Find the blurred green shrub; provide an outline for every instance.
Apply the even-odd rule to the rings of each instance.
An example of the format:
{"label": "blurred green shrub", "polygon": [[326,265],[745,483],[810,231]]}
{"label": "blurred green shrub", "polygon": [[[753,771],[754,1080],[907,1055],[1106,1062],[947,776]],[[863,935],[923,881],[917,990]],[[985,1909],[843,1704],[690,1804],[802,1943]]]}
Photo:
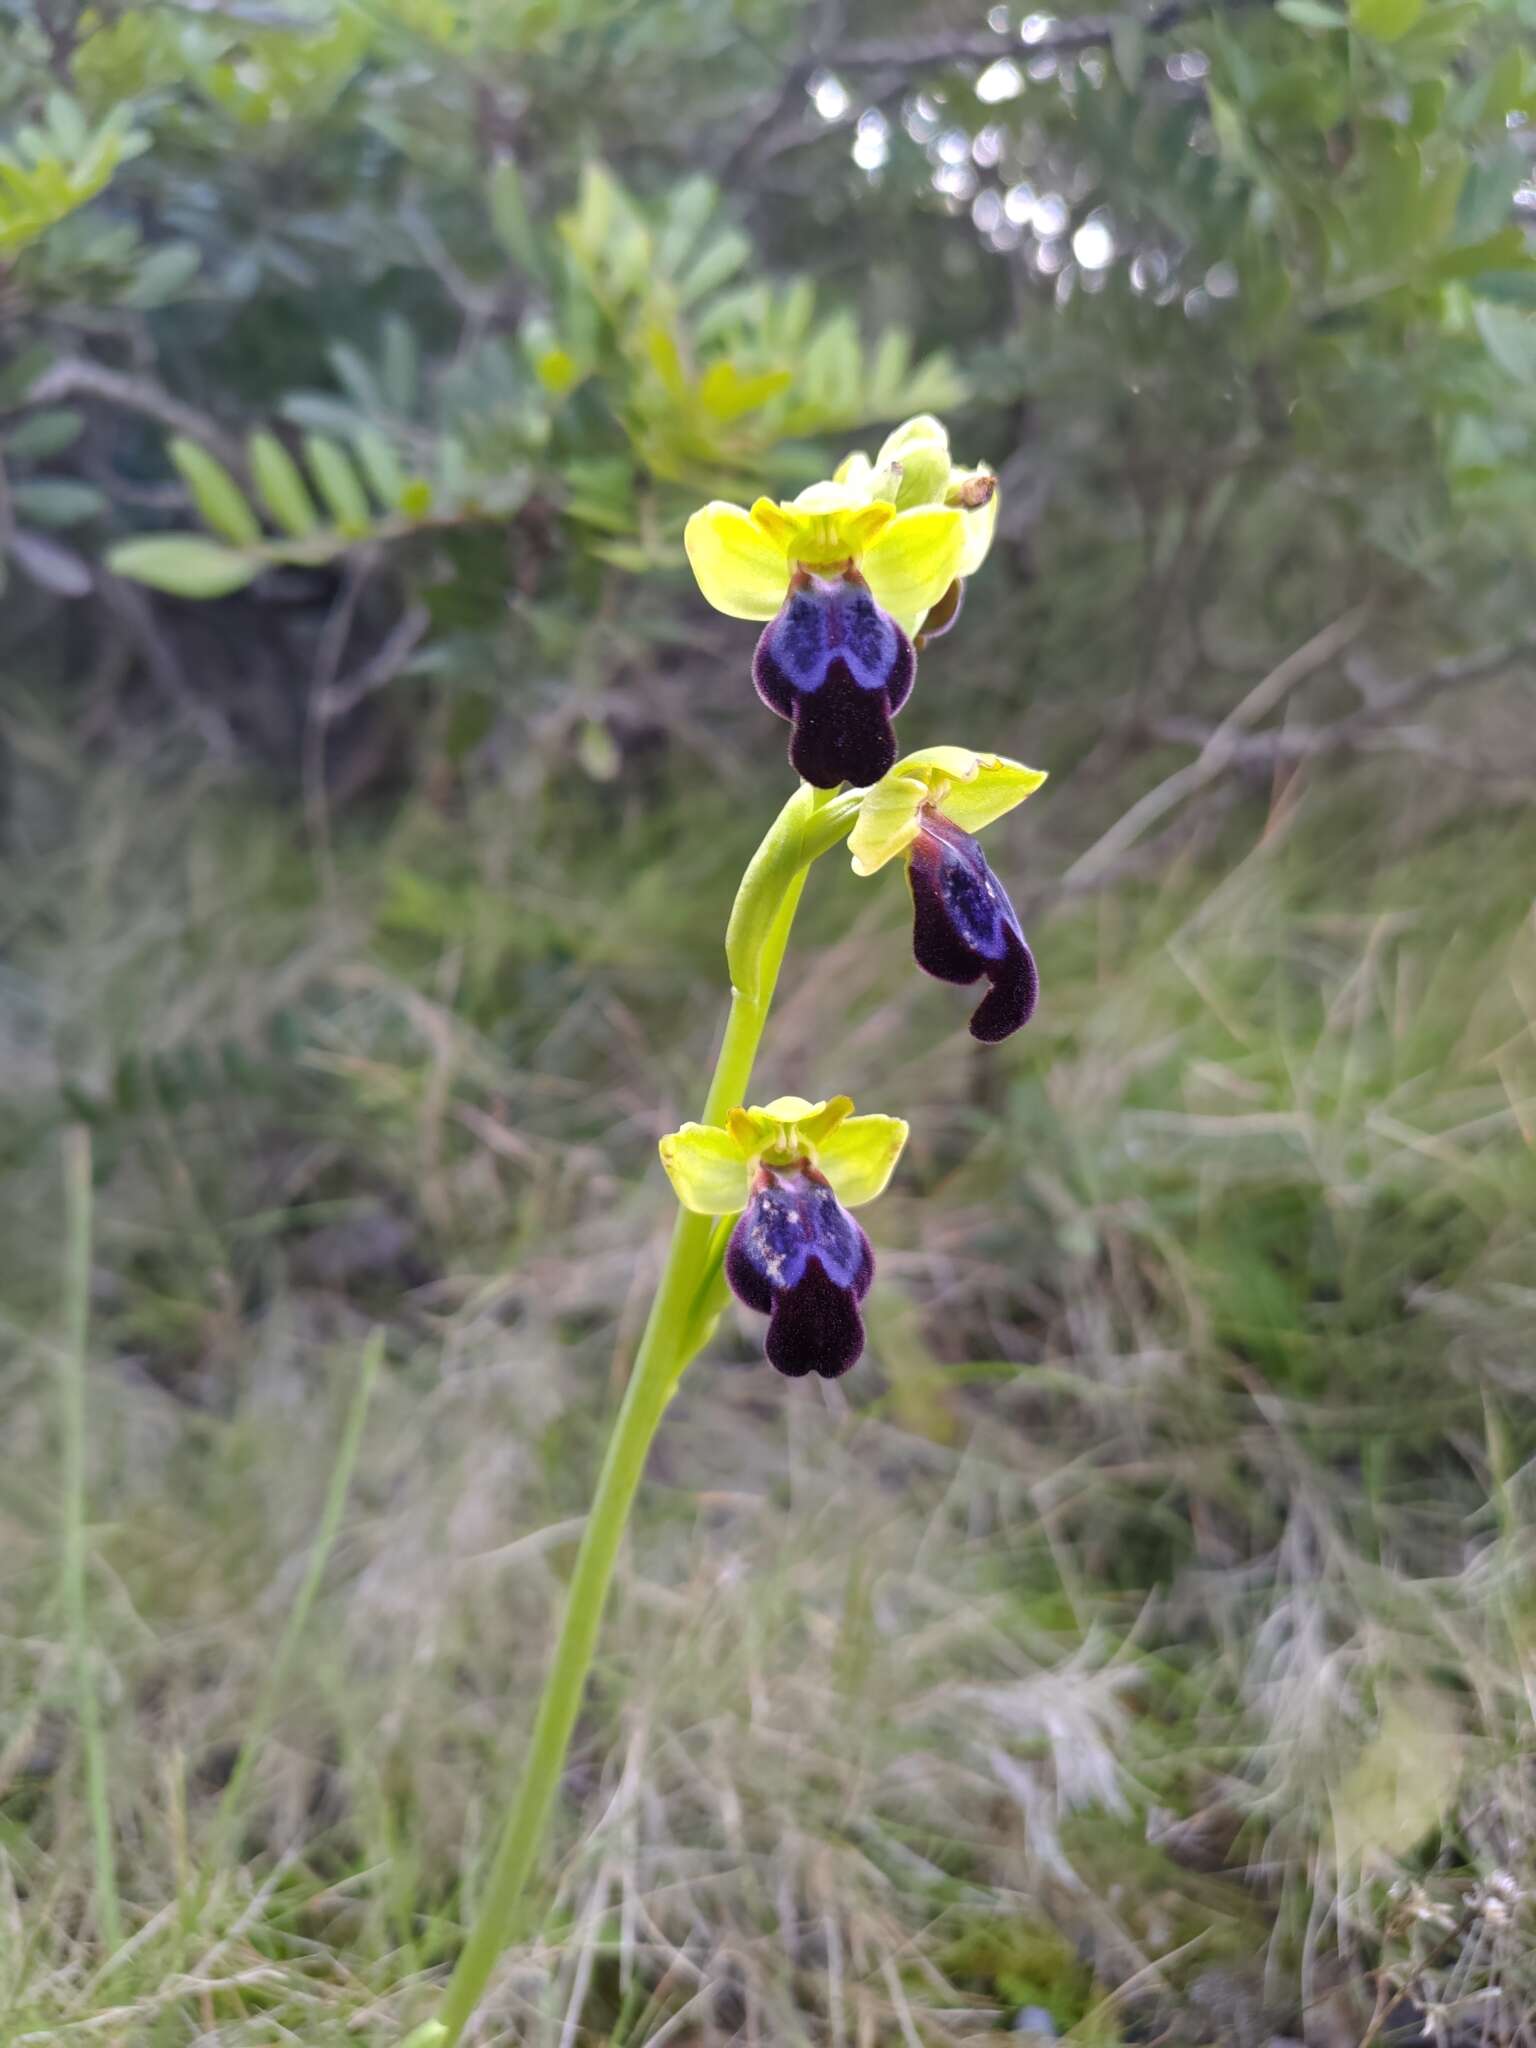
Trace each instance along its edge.
{"label": "blurred green shrub", "polygon": [[[509,624],[494,581],[512,584],[534,647],[568,656],[604,578],[676,564],[679,520],[700,496],[794,486],[867,426],[972,395],[1004,435],[1031,404],[1032,488],[1104,538],[1102,577],[1132,510],[1154,561],[1241,516],[1253,590],[1276,601],[1275,559],[1363,549],[1426,596],[1455,578],[1509,604],[1508,541],[1536,519],[1536,277],[1526,227],[1536,72],[1525,11],[1503,0],[1281,0],[1280,6],[995,20],[987,33],[934,29],[923,6],[857,10],[803,62],[803,15],[786,0],[678,0],[638,10],[603,0],[294,0],[280,8],[3,3],[0,243],[10,338],[0,405],[0,450],[17,486],[4,548],[54,600],[85,597],[96,561],[180,597],[229,597],[273,570],[317,570],[358,558],[393,581],[396,614],[425,596],[436,631],[417,671],[467,675]],[[90,429],[61,439],[83,397]]]}
{"label": "blurred green shrub", "polygon": [[[186,597],[216,597],[242,587],[275,562],[322,563],[358,545],[395,539],[422,528],[509,520],[536,494],[575,524],[575,543],[598,559],[635,572],[677,559],[677,528],[702,491],[751,488],[751,479],[804,466],[786,442],[956,400],[961,382],[943,354],[913,365],[909,336],[891,329],[869,350],[847,314],[817,320],[812,286],[739,283],[753,253],[746,236],[720,223],[718,195],[706,179],[692,179],[647,211],[600,164],[583,167],[577,206],[543,236],[531,224],[516,163],[506,157],[490,173],[487,196],[495,232],[539,299],[513,334],[486,337],[431,391],[424,386],[415,336],[397,315],[387,323],[377,363],[346,342],[328,351],[340,395],[293,394],[283,409],[302,426],[305,475],[272,432],[251,435],[245,461],[259,510],[230,473],[193,440],[174,438],[168,451],[213,539],[174,533],[120,543],[108,558],[118,572]],[[280,537],[263,535],[262,514]]]}

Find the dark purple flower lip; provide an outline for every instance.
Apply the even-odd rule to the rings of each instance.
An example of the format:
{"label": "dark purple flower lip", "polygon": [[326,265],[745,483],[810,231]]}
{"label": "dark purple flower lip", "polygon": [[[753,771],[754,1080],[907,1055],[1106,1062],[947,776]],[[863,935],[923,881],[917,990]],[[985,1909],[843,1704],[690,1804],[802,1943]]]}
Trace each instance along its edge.
{"label": "dark purple flower lip", "polygon": [[763,630],[754,657],[754,681],[761,699],[778,715],[794,723],[788,758],[798,774],[813,786],[832,789],[845,781],[861,788],[879,780],[894,763],[896,748],[892,720],[909,697],[916,671],[911,638],[878,605],[852,562],[830,577],[797,567],[780,611]]}
{"label": "dark purple flower lip", "polygon": [[780,1373],[799,1378],[813,1372],[830,1379],[849,1371],[862,1353],[865,1332],[859,1306],[868,1290],[875,1270],[867,1236],[842,1205],[828,1182],[805,1158],[787,1166],[758,1166],[748,1204],[732,1231],[724,1259],[729,1285],[747,1307],[770,1316],[764,1347],[769,1361]]}
{"label": "dark purple flower lip", "polygon": [[985,975],[991,987],[969,1020],[971,1035],[984,1042],[999,1042],[1023,1026],[1034,1013],[1039,993],[1038,969],[1010,900],[998,882],[975,839],[930,807],[923,809],[919,834],[908,853],[907,868],[914,906],[914,954],[919,966],[939,980],[966,985]]}

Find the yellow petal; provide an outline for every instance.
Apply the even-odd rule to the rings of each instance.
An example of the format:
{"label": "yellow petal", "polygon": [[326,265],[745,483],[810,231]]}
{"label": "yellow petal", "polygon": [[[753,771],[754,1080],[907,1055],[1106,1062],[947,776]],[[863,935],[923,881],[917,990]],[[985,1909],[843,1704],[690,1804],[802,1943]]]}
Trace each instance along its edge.
{"label": "yellow petal", "polygon": [[874,1199],[885,1189],[910,1131],[904,1120],[880,1115],[853,1116],[838,1126],[818,1148],[817,1165],[844,1206],[855,1207]]}
{"label": "yellow petal", "polygon": [[781,547],[787,557],[790,553],[792,541],[798,529],[797,519],[789,509],[765,497],[758,497],[749,509],[752,522],[777,546]]}
{"label": "yellow petal", "polygon": [[733,1215],[745,1208],[750,1193],[748,1165],[733,1133],[715,1126],[689,1122],[659,1141],[660,1158],[681,1204],[694,1213],[715,1216]]}
{"label": "yellow petal", "polygon": [[782,605],[789,583],[789,564],[785,551],[743,507],[716,500],[693,514],[687,522],[683,541],[698,584],[707,602],[727,616],[752,620],[772,619]]}
{"label": "yellow petal", "polygon": [[965,544],[964,514],[954,508],[931,506],[899,512],[865,548],[859,566],[877,602],[910,634],[916,632],[926,612],[938,601],[956,575]]}
{"label": "yellow petal", "polygon": [[911,846],[919,831],[918,811],[929,793],[926,780],[893,770],[865,793],[848,842],[855,874],[867,877]]}
{"label": "yellow petal", "polygon": [[844,1095],[839,1095],[820,1105],[809,1115],[803,1115],[796,1120],[800,1135],[816,1147],[823,1145],[829,1136],[848,1118],[854,1107],[852,1099]]}
{"label": "yellow petal", "polygon": [[866,490],[873,472],[868,456],[861,451],[851,451],[834,470],[834,481],[850,489],[862,492]]}
{"label": "yellow petal", "polygon": [[730,1110],[727,1119],[727,1128],[743,1160],[750,1160],[760,1148],[762,1140],[769,1126],[769,1121],[761,1111],[749,1111],[741,1106]]}
{"label": "yellow petal", "polygon": [[835,523],[842,539],[847,542],[850,555],[856,560],[863,556],[883,532],[887,531],[895,517],[894,504],[883,500],[876,500],[853,511],[839,516]]}
{"label": "yellow petal", "polygon": [[[786,552],[791,563],[799,563],[815,571],[828,571],[860,558],[869,544],[895,517],[894,507],[885,501],[833,503],[833,493],[842,496],[841,487],[830,485],[814,486],[793,503],[772,508],[775,516],[787,522]],[[806,504],[803,500],[819,493],[824,502]],[[754,507],[754,519],[760,516],[758,507]]]}

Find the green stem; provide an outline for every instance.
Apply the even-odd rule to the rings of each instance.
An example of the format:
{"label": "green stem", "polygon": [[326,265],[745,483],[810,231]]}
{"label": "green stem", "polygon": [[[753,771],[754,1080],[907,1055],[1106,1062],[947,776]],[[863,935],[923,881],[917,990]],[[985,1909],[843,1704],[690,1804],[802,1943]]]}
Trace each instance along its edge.
{"label": "green stem", "polygon": [[78,1718],[86,1771],[87,1798],[94,1843],[97,1932],[105,1955],[113,1955],[121,1945],[122,1927],[114,1865],[110,1803],[97,1688],[91,1661],[86,1583],[86,1384],[92,1232],[92,1169],[90,1139],[84,1126],[72,1125],[64,1135],[65,1259],[64,1281],[66,1330],[61,1363],[62,1491],[61,1596],[73,1653]]}
{"label": "green stem", "polygon": [[[572,1576],[563,1623],[542,1694],[520,1782],[500,1837],[483,1899],[435,2020],[410,2038],[425,2048],[455,2048],[504,1948],[519,1932],[528,1882],[537,1861],[589,1673],[606,1600],[631,1507],[654,1436],[683,1370],[706,1339],[712,1323],[713,1283],[724,1241],[713,1219],[683,1211],[677,1217],[661,1277],[602,1465]],[[857,801],[802,787],[787,803],[750,864],[733,912],[727,947],[733,982],[731,1007],[703,1112],[703,1122],[718,1122],[744,1101],[809,863],[847,832]]]}

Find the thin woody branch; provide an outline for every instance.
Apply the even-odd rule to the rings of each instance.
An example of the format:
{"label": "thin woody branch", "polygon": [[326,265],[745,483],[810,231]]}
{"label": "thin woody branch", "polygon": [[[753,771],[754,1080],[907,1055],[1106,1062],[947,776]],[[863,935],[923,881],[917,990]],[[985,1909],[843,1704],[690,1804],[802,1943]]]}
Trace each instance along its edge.
{"label": "thin woody branch", "polygon": [[28,406],[46,406],[79,397],[98,398],[107,404],[157,420],[169,429],[198,441],[236,474],[243,474],[245,465],[242,449],[202,413],[180,400],[152,379],[114,371],[87,358],[69,357],[54,364],[29,387],[26,396]]}

